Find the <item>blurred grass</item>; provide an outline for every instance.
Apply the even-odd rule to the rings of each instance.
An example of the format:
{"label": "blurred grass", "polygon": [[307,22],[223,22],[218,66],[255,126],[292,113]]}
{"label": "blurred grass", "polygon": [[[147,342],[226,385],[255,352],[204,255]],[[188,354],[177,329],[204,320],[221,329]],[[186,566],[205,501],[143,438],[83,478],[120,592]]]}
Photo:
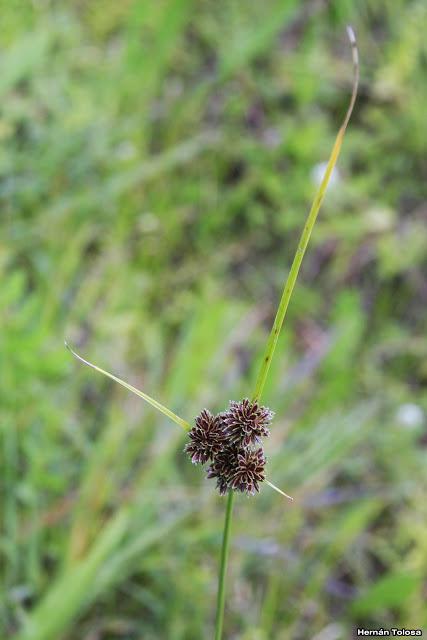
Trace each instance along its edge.
{"label": "blurred grass", "polygon": [[350,21],[358,33],[362,62],[362,85],[356,112],[345,142],[335,185],[330,189],[316,227],[264,398],[277,414],[268,448],[270,478],[297,498],[291,508],[266,488],[256,500],[237,500],[226,618],[227,637],[260,640],[271,638],[348,638],[355,625],[425,627],[426,523],[426,347],[425,334],[426,260],[425,114],[426,78],[425,4],[419,0],[243,3],[179,0],[115,3],[106,1],[62,3],[1,2],[0,217],[0,408],[2,491],[0,637],[40,640],[180,639],[211,637],[223,503],[182,454],[184,437],[178,427],[97,375],[77,367],[63,347],[66,336],[89,358],[148,392],[189,421],[205,405],[215,411],[252,388],[260,354],[312,194],[316,166],[325,160],[347,101],[352,68],[343,26]]}

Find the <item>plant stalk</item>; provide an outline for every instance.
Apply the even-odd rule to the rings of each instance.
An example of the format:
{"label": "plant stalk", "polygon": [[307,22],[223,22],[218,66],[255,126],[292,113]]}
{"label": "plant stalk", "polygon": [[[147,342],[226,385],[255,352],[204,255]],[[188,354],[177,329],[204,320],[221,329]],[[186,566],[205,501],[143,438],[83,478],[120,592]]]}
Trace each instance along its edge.
{"label": "plant stalk", "polygon": [[[339,155],[346,130],[352,113],[356,98],[359,80],[359,59],[355,35],[350,25],[347,30],[352,49],[353,67],[354,74],[352,92],[349,105],[342,124],[337,135],[322,179],[315,196],[304,226],[288,277],[285,283],[271,332],[268,339],[257,379],[253,396],[253,401],[259,401],[264,389],[271,363],[298,275],[311,235],[333,171]],[[230,490],[228,494],[222,542],[217,605],[215,633],[215,640],[222,640],[225,598],[225,582],[228,558],[234,491]],[[270,486],[292,501],[292,498],[267,481]]]}
{"label": "plant stalk", "polygon": [[229,550],[229,546],[231,527],[234,493],[231,489],[228,493],[225,517],[224,524],[222,546],[221,550],[220,567],[218,587],[217,604],[215,631],[215,640],[221,640],[222,634],[224,615],[225,598],[226,576]]}

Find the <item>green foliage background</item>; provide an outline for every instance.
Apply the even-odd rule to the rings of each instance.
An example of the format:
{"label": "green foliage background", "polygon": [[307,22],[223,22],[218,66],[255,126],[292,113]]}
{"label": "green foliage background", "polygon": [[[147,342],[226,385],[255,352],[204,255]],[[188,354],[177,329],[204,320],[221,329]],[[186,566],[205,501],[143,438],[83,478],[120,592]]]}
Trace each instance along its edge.
{"label": "green foliage background", "polygon": [[66,336],[86,357],[140,387],[189,421],[205,406],[217,411],[250,391],[285,276],[314,191],[316,169],[327,157],[350,94],[351,60],[344,27],[349,21],[357,31],[362,65],[359,98],[340,159],[338,177],[326,197],[279,344],[264,399],[277,413],[268,444],[269,478],[297,499],[291,506],[266,486],[257,498],[236,501],[226,615],[226,637],[248,640],[291,639],[339,640],[350,637],[356,625],[426,627],[427,520],[426,483],[427,344],[425,338],[427,207],[425,150],[427,87],[426,4],[421,0],[331,0],[327,2],[205,0],[1,1],[0,6],[0,292],[1,568],[0,637],[28,640],[198,639],[211,637],[224,503],[182,453],[185,434],[139,400],[73,361],[62,345]]}

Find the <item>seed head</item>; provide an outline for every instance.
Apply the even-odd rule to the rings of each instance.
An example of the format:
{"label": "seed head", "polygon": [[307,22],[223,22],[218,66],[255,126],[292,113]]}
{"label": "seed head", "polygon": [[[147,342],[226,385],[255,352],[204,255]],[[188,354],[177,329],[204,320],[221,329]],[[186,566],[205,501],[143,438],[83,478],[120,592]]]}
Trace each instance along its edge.
{"label": "seed head", "polygon": [[237,490],[252,495],[259,491],[259,483],[265,480],[265,468],[266,460],[262,447],[254,450],[247,449],[243,449],[238,452],[234,470],[232,474],[230,485],[232,489]]}
{"label": "seed head", "polygon": [[217,488],[219,491],[220,495],[225,495],[230,487],[232,477],[236,469],[238,451],[237,447],[231,446],[226,447],[216,455],[212,463],[207,470],[207,478],[217,478]]}
{"label": "seed head", "polygon": [[220,415],[215,416],[206,409],[203,409],[200,414],[196,417],[194,426],[188,433],[190,441],[185,447],[184,451],[189,455],[193,464],[203,464],[212,459],[222,450],[226,436],[223,421]]}
{"label": "seed head", "polygon": [[224,423],[228,434],[229,442],[234,444],[239,447],[247,447],[251,445],[260,443],[262,437],[266,437],[270,434],[268,427],[274,415],[272,411],[266,407],[259,405],[257,401],[251,401],[246,398],[241,401],[230,401],[230,406],[227,412],[223,414]]}

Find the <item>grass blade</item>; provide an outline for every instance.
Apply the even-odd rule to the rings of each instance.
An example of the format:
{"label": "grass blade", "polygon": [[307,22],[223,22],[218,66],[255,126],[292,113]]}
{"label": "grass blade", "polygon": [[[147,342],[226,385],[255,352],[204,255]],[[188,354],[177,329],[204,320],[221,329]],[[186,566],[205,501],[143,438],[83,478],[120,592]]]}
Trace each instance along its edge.
{"label": "grass blade", "polygon": [[284,492],[271,482],[267,479],[265,481],[267,485],[268,485],[277,492],[292,502],[294,501],[294,498]]}
{"label": "grass blade", "polygon": [[113,380],[143,399],[152,406],[172,420],[187,431],[191,428],[189,423],[155,400],[146,394],[112,374],[93,364],[83,358],[72,349],[65,340],[65,347],[71,352],[74,357],[84,364],[90,367]]}
{"label": "grass blade", "polygon": [[327,165],[325,172],[308,215],[288,277],[286,281],[273,325],[266,346],[256,384],[253,399],[258,400],[262,394],[270,366],[292,293],[296,282],[301,264],[315,223],[328,186],[331,175],[337,161],[347,126],[352,113],[356,98],[359,80],[359,63],[357,46],[355,37],[352,27],[346,27],[352,50],[354,74],[352,92],[350,102],[342,124],[336,137]]}

